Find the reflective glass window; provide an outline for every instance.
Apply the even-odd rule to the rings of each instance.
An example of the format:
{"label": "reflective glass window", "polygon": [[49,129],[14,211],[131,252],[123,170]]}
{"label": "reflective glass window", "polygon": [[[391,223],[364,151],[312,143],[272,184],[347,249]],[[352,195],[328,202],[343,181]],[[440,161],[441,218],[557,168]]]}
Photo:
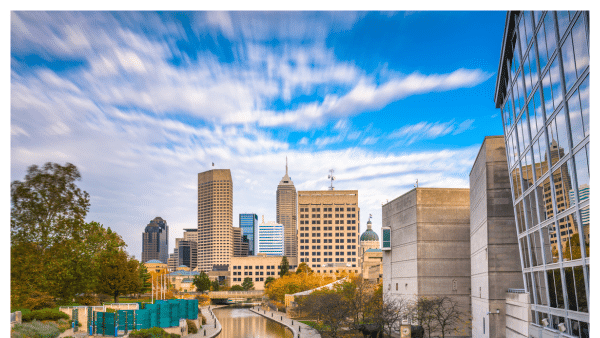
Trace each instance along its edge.
{"label": "reflective glass window", "polygon": [[560,219],[559,222],[560,232],[561,236],[562,252],[563,261],[568,261],[582,258],[581,254],[581,250],[580,239],[578,231],[578,223],[576,220],[576,214],[572,214],[568,216]]}
{"label": "reflective glass window", "polygon": [[556,11],[558,21],[559,33],[560,39],[563,36],[569,24],[570,20],[568,11]]}
{"label": "reflective glass window", "polygon": [[531,273],[525,273],[526,280],[527,286],[527,290],[529,294],[530,298],[530,302],[531,304],[535,304],[534,297],[534,291],[532,286],[532,282]]}
{"label": "reflective glass window", "polygon": [[589,123],[590,119],[589,102],[589,77],[588,75],[579,87],[579,92],[581,108],[582,118],[584,130],[584,135],[587,136],[589,135],[590,124]]}
{"label": "reflective glass window", "polygon": [[559,58],[555,58],[550,67],[549,72],[551,82],[552,90],[552,98],[554,106],[554,111],[562,101],[563,97],[562,88],[560,82],[560,78],[561,78],[560,74],[559,65]]}
{"label": "reflective glass window", "polygon": [[527,48],[527,38],[525,24],[525,17],[522,15],[520,20],[518,26],[520,41],[521,50],[522,54],[524,54]]}
{"label": "reflective glass window", "polygon": [[542,11],[534,11],[533,14],[534,21],[534,25],[537,27],[539,25],[542,14]]}
{"label": "reflective glass window", "polygon": [[548,118],[553,112],[555,108],[553,99],[552,98],[552,83],[550,79],[550,72],[548,71],[545,75],[542,81],[542,85],[543,97],[546,114],[546,118]]}
{"label": "reflective glass window", "polygon": [[529,119],[531,130],[532,137],[534,137],[543,126],[543,117],[540,98],[539,92],[539,88],[534,91],[533,99],[529,102],[528,109]]}
{"label": "reflective glass window", "polygon": [[584,312],[588,312],[587,299],[585,289],[585,285],[583,271],[583,266],[578,266],[576,267],[569,267],[565,268],[565,282],[567,289],[567,296],[568,300],[569,310]]}
{"label": "reflective glass window", "polygon": [[554,223],[552,223],[545,227],[542,228],[542,235],[548,237],[543,237],[544,252],[544,256],[546,264],[557,263],[559,260],[559,253],[558,248],[559,240],[556,227]]}
{"label": "reflective glass window", "polygon": [[539,179],[543,174],[547,172],[548,168],[546,148],[546,141],[544,135],[542,134],[539,139],[535,142],[533,146],[534,156],[534,163],[536,175],[536,179]]}
{"label": "reflective glass window", "polygon": [[508,129],[512,123],[512,113],[510,100],[507,100],[507,101],[504,106],[503,110],[503,114],[505,125],[505,127],[508,131]]}
{"label": "reflective glass window", "polygon": [[518,74],[517,73],[517,78],[513,86],[513,90],[514,106],[515,116],[518,117],[523,107],[524,101],[523,97],[524,97],[523,91],[522,76],[521,77],[522,72],[520,70]]}
{"label": "reflective glass window", "polygon": [[542,250],[541,243],[538,230],[529,234],[530,239],[530,243],[532,251],[531,254],[532,262],[532,266],[536,266],[544,264],[543,263]]}
{"label": "reflective glass window", "polygon": [[519,69],[520,65],[520,58],[518,45],[516,43],[517,40],[516,31],[513,35],[511,43],[513,52],[513,56],[511,66],[511,80],[515,81],[514,80],[516,75],[516,73]]}
{"label": "reflective glass window", "polygon": [[523,200],[524,202],[524,206],[526,210],[526,215],[528,222],[528,228],[535,227],[539,222],[538,218],[537,205],[535,196],[535,192],[530,192],[529,194],[525,196]]}
{"label": "reflective glass window", "polygon": [[545,227],[540,228],[540,235],[542,239],[542,253],[545,260],[545,263],[548,264],[553,263],[552,251],[551,238],[550,230],[548,226],[543,226]]}
{"label": "reflective glass window", "polygon": [[523,123],[526,123],[526,119],[525,121],[521,118],[519,118],[516,128],[516,135],[518,140],[518,144],[519,148],[518,148],[521,152],[524,151],[524,147],[523,130],[523,126],[522,128]]}
{"label": "reflective glass window", "polygon": [[530,138],[529,125],[527,119],[527,113],[524,111],[521,117],[521,124],[523,139],[523,147],[521,148],[521,152],[523,152],[530,144]]}
{"label": "reflective glass window", "polygon": [[548,134],[551,141],[550,147],[551,161],[551,165],[555,164],[569,152],[568,144],[566,141],[566,126],[564,116],[564,112],[562,109],[561,112],[554,117],[548,126]]}
{"label": "reflective glass window", "polygon": [[528,238],[524,237],[519,240],[521,245],[523,257],[523,262],[524,268],[529,268],[530,266],[529,256],[529,252],[527,244],[527,239]]}
{"label": "reflective glass window", "polygon": [[571,134],[574,148],[582,141],[584,137],[584,130],[582,117],[581,110],[580,99],[578,89],[573,94],[568,100],[569,116],[571,128]]}
{"label": "reflective glass window", "polygon": [[548,287],[549,295],[549,299],[550,307],[557,308],[564,308],[564,300],[562,288],[562,280],[559,269],[553,269],[551,270],[547,270]]}
{"label": "reflective glass window", "polygon": [[520,169],[518,166],[513,169],[512,174],[513,192],[515,201],[521,194],[521,184]]}
{"label": "reflective glass window", "polygon": [[546,176],[546,179],[539,185],[537,190],[542,192],[542,199],[540,199],[540,203],[542,203],[543,210],[545,211],[545,215],[544,219],[548,219],[554,216],[554,209],[553,205],[550,178]]}
{"label": "reflective glass window", "polygon": [[548,305],[547,294],[546,286],[544,276],[544,272],[540,271],[538,271],[533,273],[535,288],[536,288],[537,304],[546,306]]}
{"label": "reflective glass window", "polygon": [[557,213],[560,213],[565,210],[569,208],[573,204],[576,197],[572,191],[574,182],[573,177],[573,173],[572,168],[569,161],[567,161],[553,172],[553,179],[554,179]]}
{"label": "reflective glass window", "polygon": [[587,152],[585,148],[583,148],[577,152],[574,157],[578,186],[580,193],[580,200],[584,200],[581,196],[581,191],[586,188],[588,189],[587,194],[585,200],[589,196],[589,169]]}
{"label": "reflective glass window", "polygon": [[588,41],[585,29],[585,15],[580,15],[571,32],[573,40],[574,51],[574,55],[577,72],[577,77],[580,77],[585,70],[589,64],[589,56]]}
{"label": "reflective glass window", "polygon": [[575,58],[573,48],[572,37],[569,32],[561,48],[562,55],[563,61],[563,67],[565,78],[565,82],[567,93],[575,83],[577,78],[575,62]]}
{"label": "reflective glass window", "polygon": [[528,85],[527,90],[527,96],[528,98],[529,94],[537,82],[539,77],[538,70],[537,72],[536,59],[535,48],[531,48],[528,54],[529,68],[529,76],[527,76],[526,81],[530,81],[526,84]]}
{"label": "reflective glass window", "polygon": [[531,39],[533,35],[532,16],[532,15],[531,11],[524,11],[523,14],[523,19],[525,24],[525,28],[526,40],[528,46],[531,41]]}
{"label": "reflective glass window", "polygon": [[532,168],[531,151],[527,151],[524,156],[521,160],[522,165],[523,165],[522,169],[523,181],[523,191],[527,190],[529,187],[533,185],[534,178],[533,176],[534,174]]}
{"label": "reflective glass window", "polygon": [[587,206],[579,210],[581,211],[580,212],[581,220],[585,249],[585,253],[586,257],[590,257],[590,215],[589,206]]}
{"label": "reflective glass window", "polygon": [[546,45],[547,54],[548,60],[550,59],[556,49],[557,45],[556,41],[555,22],[554,16],[552,12],[548,12],[545,16],[544,21],[544,26]]}
{"label": "reflective glass window", "polygon": [[526,229],[524,213],[523,206],[523,201],[520,201],[516,206],[516,210],[517,228],[519,232],[519,234],[525,231]]}

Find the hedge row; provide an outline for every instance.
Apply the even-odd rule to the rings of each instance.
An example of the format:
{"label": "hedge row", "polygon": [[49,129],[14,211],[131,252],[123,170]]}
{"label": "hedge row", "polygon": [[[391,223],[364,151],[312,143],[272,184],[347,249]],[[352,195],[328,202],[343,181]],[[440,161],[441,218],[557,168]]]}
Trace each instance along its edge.
{"label": "hedge row", "polygon": [[22,313],[22,322],[30,322],[34,320],[41,321],[49,320],[54,321],[61,319],[69,319],[69,315],[57,309],[43,309],[39,310],[35,310],[30,312],[26,312]]}

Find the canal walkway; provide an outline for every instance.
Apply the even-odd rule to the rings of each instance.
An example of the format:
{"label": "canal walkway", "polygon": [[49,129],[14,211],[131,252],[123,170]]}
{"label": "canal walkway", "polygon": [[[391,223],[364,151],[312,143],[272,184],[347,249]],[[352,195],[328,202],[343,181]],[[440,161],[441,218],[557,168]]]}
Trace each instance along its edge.
{"label": "canal walkway", "polygon": [[221,324],[217,319],[212,310],[220,306],[200,306],[200,312],[206,319],[206,324],[202,325],[202,328],[199,328],[197,334],[190,334],[183,337],[188,338],[198,338],[205,337],[210,338],[215,337],[221,332],[222,328]]}
{"label": "canal walkway", "polygon": [[311,327],[296,320],[291,319],[287,317],[286,313],[281,312],[277,311],[263,310],[258,307],[254,307],[249,309],[251,311],[281,324],[285,326],[291,330],[294,338],[321,338],[319,332]]}

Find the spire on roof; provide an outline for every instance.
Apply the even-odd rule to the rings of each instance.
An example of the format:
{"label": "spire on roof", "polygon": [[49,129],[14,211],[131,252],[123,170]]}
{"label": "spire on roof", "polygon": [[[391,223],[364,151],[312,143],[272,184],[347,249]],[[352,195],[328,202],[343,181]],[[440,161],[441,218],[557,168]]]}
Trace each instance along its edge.
{"label": "spire on roof", "polygon": [[288,175],[288,166],[287,155],[286,158],[286,175]]}

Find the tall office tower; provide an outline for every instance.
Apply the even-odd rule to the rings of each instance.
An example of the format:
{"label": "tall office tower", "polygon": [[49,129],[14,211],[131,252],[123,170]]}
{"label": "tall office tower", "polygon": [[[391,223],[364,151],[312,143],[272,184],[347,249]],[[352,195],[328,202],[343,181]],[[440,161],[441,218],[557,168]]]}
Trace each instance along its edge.
{"label": "tall office tower", "polygon": [[298,251],[299,263],[306,262],[312,270],[318,273],[334,274],[339,273],[350,273],[361,274],[359,255],[360,208],[358,206],[358,190],[332,190],[330,191],[298,191],[299,222]]}
{"label": "tall office tower", "polygon": [[[382,206],[382,228],[391,230],[391,245],[389,250],[385,247],[386,236],[382,236],[384,241],[383,260],[383,289],[385,299],[401,298],[411,300],[420,297],[449,296],[458,302],[458,308],[465,318],[470,318],[470,299],[471,281],[470,246],[469,189],[443,188],[418,188],[413,189]],[[470,325],[462,321],[454,326],[455,331],[452,336],[470,336]]]}
{"label": "tall office tower", "polygon": [[207,272],[212,270],[213,265],[217,265],[229,264],[230,257],[233,255],[232,226],[232,181],[230,169],[214,169],[198,174],[198,264],[199,270]]}
{"label": "tall office tower", "polygon": [[146,262],[153,259],[160,260],[161,262],[166,264],[168,260],[168,228],[167,222],[160,217],[156,217],[147,225],[143,234],[142,258],[142,262]]}
{"label": "tall office tower", "polygon": [[294,184],[288,175],[287,156],[286,159],[286,171],[285,175],[281,180],[277,188],[277,192],[276,199],[277,199],[276,222],[284,225],[284,254],[288,257],[297,257],[298,248],[297,243],[297,193]]}
{"label": "tall office tower", "polygon": [[256,214],[245,213],[239,215],[239,226],[242,230],[242,235],[248,244],[248,255],[251,256],[255,255],[256,248],[255,239],[255,234],[258,230],[258,218]]}
{"label": "tall office tower", "polygon": [[241,228],[236,228],[235,226],[232,230],[233,251],[233,257],[243,257],[248,256],[248,243],[243,236]]}
{"label": "tall office tower", "polygon": [[487,136],[484,140],[470,174],[470,207],[471,291],[472,337],[505,337],[507,324],[512,325],[516,322],[527,325],[515,315],[516,311],[506,302],[508,289],[523,289],[523,284],[514,215],[511,199],[511,192],[507,168],[506,152],[503,136]]}
{"label": "tall office tower", "polygon": [[578,337],[589,337],[589,297],[590,291],[589,268],[589,222],[583,222],[589,214],[589,199],[582,197],[589,192],[589,67],[589,12],[573,11],[546,12],[512,11],[507,14],[495,93],[496,108],[501,108],[514,208],[524,284],[529,295],[531,321],[528,327],[528,337],[556,335],[560,332]]}
{"label": "tall office tower", "polygon": [[194,228],[190,229],[184,229],[183,240],[198,242],[198,230],[197,228]]}
{"label": "tall office tower", "polygon": [[262,253],[268,256],[284,256],[284,226],[275,222],[271,221],[265,223],[263,215],[262,222],[258,226],[258,230],[257,253]]}

